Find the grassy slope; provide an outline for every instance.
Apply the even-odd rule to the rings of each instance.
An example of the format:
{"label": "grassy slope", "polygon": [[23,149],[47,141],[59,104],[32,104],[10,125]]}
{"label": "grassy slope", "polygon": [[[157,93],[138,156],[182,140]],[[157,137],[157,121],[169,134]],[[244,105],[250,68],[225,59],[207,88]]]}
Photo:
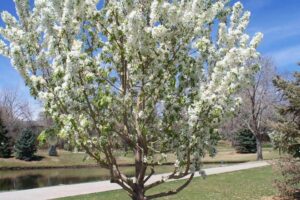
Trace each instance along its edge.
{"label": "grassy slope", "polygon": [[[189,186],[180,193],[178,195],[162,198],[159,200],[258,200],[265,196],[270,196],[275,194],[275,190],[272,186],[274,175],[271,167],[263,167],[254,169],[217,175],[208,176],[206,180],[204,180],[201,178],[195,178]],[[72,197],[63,198],[60,200],[126,200],[130,200],[124,191],[118,189],[118,191],[99,193],[92,194]],[[151,192],[163,191],[171,188],[178,187],[183,181],[177,181],[175,182],[167,183],[158,188]]]}
{"label": "grassy slope", "polygon": [[6,159],[0,158],[0,167],[32,167],[32,166],[36,167],[41,166],[41,167],[48,166],[62,166],[83,165],[94,164],[96,163],[92,160],[88,160],[84,162],[83,161],[85,154],[81,153],[74,153],[66,151],[60,150],[58,152],[59,156],[57,157],[51,157],[47,155],[47,151],[45,151],[41,150],[36,153],[37,156],[41,156],[43,158],[39,161],[33,161],[29,162],[18,160],[14,158]]}

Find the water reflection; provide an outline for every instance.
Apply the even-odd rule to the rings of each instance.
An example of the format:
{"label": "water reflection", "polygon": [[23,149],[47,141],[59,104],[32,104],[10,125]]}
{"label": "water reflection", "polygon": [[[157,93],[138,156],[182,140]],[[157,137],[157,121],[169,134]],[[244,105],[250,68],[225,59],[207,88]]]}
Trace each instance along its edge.
{"label": "water reflection", "polygon": [[38,175],[25,176],[21,176],[14,178],[8,178],[0,179],[0,189],[3,190],[23,189],[27,189],[39,187],[39,180],[43,178],[43,177],[44,176],[36,174]]}
{"label": "water reflection", "polygon": [[[37,175],[23,176],[21,176],[13,178],[8,178],[0,179],[0,189],[1,191],[10,190],[15,190],[28,189],[41,187],[58,185],[63,184],[69,184],[94,181],[102,180],[100,179],[104,177],[53,177],[49,177],[38,174]],[[106,177],[107,180],[110,177]]]}
{"label": "water reflection", "polygon": [[70,184],[95,181],[104,180],[110,179],[109,178],[108,170],[96,168],[85,168],[83,169],[64,169],[30,170],[6,171],[0,171],[0,191],[15,190],[27,189],[58,185],[63,184]]}

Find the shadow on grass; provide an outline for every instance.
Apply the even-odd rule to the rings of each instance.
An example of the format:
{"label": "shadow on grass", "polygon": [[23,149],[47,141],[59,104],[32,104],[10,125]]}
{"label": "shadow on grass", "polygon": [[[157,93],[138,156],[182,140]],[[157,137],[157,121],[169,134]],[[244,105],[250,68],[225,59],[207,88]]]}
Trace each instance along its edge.
{"label": "shadow on grass", "polygon": [[46,157],[38,155],[34,155],[32,159],[27,161],[40,161],[44,159]]}

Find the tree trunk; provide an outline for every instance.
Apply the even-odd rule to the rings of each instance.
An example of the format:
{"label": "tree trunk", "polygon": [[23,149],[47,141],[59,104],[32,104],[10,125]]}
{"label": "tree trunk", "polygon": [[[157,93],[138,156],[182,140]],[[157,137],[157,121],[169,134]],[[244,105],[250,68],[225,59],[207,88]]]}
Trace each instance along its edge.
{"label": "tree trunk", "polygon": [[144,193],[145,193],[144,189],[144,185],[136,185],[134,191],[134,197],[133,195],[132,200],[147,200],[147,198],[146,198]]}
{"label": "tree trunk", "polygon": [[[136,182],[134,185],[133,190],[133,194],[132,199],[135,200],[146,200],[145,195],[145,190],[143,181],[144,179],[145,174],[147,167],[146,169],[144,165],[142,159],[143,153],[140,147],[138,146],[137,145],[135,152],[135,174]],[[140,146],[142,146],[142,142],[140,142]]]}
{"label": "tree trunk", "polygon": [[257,160],[263,160],[262,146],[262,142],[260,137],[258,136],[256,136],[256,140],[257,150]]}

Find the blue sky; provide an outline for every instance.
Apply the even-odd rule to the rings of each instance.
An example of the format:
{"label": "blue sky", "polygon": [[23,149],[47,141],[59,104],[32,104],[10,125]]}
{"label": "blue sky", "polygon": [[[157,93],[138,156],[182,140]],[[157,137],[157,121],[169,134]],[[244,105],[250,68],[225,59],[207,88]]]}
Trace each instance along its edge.
{"label": "blue sky", "polygon": [[[282,73],[300,71],[300,67],[295,64],[300,61],[300,14],[299,10],[300,6],[300,0],[241,0],[246,10],[251,11],[251,21],[249,25],[248,32],[251,35],[259,31],[264,34],[264,38],[259,48],[262,55],[272,57],[276,65],[279,72]],[[30,96],[28,88],[25,86],[24,82],[15,69],[11,66],[10,61],[2,56],[0,56],[0,90],[7,88],[18,89],[22,97],[31,103],[37,114],[40,109],[39,103]],[[6,10],[14,14],[15,12],[13,0],[1,0],[0,8],[0,12]],[[0,26],[3,26],[3,22],[0,19]],[[231,2],[235,2],[238,0],[234,0]]]}

